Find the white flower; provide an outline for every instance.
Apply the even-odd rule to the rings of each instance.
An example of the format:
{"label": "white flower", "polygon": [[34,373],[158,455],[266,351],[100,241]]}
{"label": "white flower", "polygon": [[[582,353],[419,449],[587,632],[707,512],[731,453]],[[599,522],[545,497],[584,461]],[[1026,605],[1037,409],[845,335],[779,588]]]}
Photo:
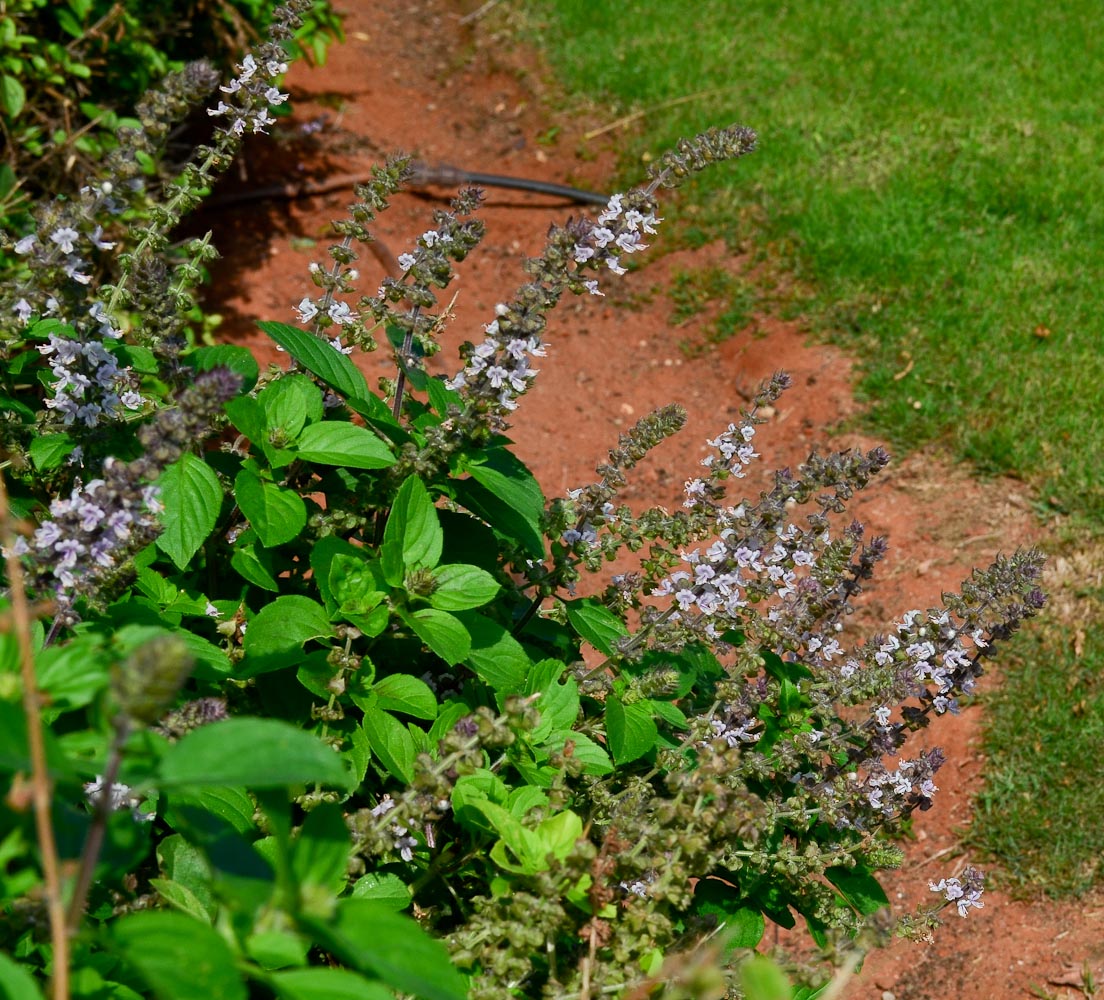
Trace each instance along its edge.
{"label": "white flower", "polygon": [[344,302],[332,302],[328,309],[327,313],[332,320],[339,325],[342,325],[352,321],[354,317],[348,304]]}
{"label": "white flower", "polygon": [[60,248],[62,252],[68,254],[73,252],[74,246],[74,241],[79,238],[78,232],[70,227],[63,226],[58,228],[51,234],[50,239]]}
{"label": "white flower", "polygon": [[36,241],[37,237],[32,233],[17,241],[14,247],[15,252],[20,255],[25,255],[31,252]]}
{"label": "white flower", "polygon": [[301,323],[306,323],[312,321],[319,311],[317,307],[309,296],[303,298],[299,304],[294,310]]}
{"label": "white flower", "polygon": [[397,258],[397,262],[400,268],[403,272],[407,272],[416,263],[416,258],[411,253],[403,253]]}

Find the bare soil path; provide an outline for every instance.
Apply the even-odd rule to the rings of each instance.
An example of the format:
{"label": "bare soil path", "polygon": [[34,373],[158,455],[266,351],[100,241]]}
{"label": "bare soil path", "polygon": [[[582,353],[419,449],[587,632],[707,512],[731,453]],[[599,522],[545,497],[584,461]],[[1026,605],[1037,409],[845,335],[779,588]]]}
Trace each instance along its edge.
{"label": "bare soil path", "polygon": [[[673,331],[665,291],[677,270],[714,264],[738,270],[748,265],[717,242],[697,252],[664,253],[662,231],[641,270],[627,275],[606,299],[566,302],[549,330],[549,357],[518,412],[513,438],[549,496],[587,482],[621,431],[653,407],[679,401],[691,415],[685,431],[657,452],[631,488],[630,501],[675,505],[709,438],[727,425],[762,378],[783,367],[795,380],[761,437],[764,471],[800,462],[811,447],[838,448],[876,444],[855,434],[829,436],[827,429],[854,412],[851,359],[831,347],[810,342],[800,324],[757,315],[735,338],[687,358],[678,341],[703,341],[712,317],[708,309]],[[536,56],[495,36],[487,22],[461,22],[477,5],[439,0],[345,0],[347,42],[334,48],[324,69],[294,66],[289,81],[295,113],[277,129],[276,146],[253,147],[237,189],[365,172],[390,152],[407,151],[430,163],[604,188],[613,158],[610,145],[588,147],[586,160],[576,155],[589,122],[553,119],[545,101],[545,78]],[[990,891],[984,909],[963,920],[952,914],[931,947],[901,942],[871,957],[846,994],[859,1000],[1000,1000],[1038,995],[1081,996],[1075,972],[1083,961],[1104,962],[1104,895],[1073,904],[1019,903]],[[930,452],[900,460],[852,508],[872,533],[889,533],[892,552],[865,600],[868,620],[886,623],[907,608],[929,606],[993,554],[1034,538],[1035,529],[1021,485],[1009,482],[981,484]],[[199,221],[212,227],[224,260],[217,265],[215,308],[226,317],[220,336],[250,346],[265,362],[277,357],[254,323],[261,318],[295,322],[291,307],[312,290],[306,265],[325,258],[331,219],[342,217],[352,191],[340,190],[316,197],[229,202]],[[523,281],[521,259],[540,250],[548,224],[584,210],[542,197],[489,189],[486,242],[459,270],[455,317],[436,371],[454,371],[457,343],[479,337],[495,306]],[[905,867],[885,880],[895,912],[931,898],[926,882],[957,873],[966,863],[957,832],[967,823],[983,765],[979,729],[982,707],[974,706],[923,734],[948,752],[934,809],[918,816]],[[402,253],[427,226],[435,201],[423,195],[402,195],[376,228],[393,253]],[[375,290],[384,272],[374,257],[361,260],[363,289]],[[371,356],[361,361],[368,375],[390,374]],[[554,123],[560,130],[553,144],[537,142]],[[747,122],[767,132],[770,122]]]}

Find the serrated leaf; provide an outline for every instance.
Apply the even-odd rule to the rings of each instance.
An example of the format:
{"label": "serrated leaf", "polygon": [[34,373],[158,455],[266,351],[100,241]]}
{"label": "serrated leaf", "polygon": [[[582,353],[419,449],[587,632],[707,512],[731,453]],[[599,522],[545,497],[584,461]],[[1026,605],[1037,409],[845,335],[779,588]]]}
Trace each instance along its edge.
{"label": "serrated leaf", "polygon": [[274,973],[268,980],[280,1000],[394,1000],[394,993],[377,980],[370,980],[355,972],[336,968],[305,968]]}
{"label": "serrated leaf", "polygon": [[423,642],[438,656],[451,667],[469,657],[472,646],[472,639],[465,625],[458,618],[446,612],[430,608],[411,613],[406,612],[401,615],[403,619]]}
{"label": "serrated leaf", "polygon": [[572,743],[572,756],[584,763],[583,774],[602,776],[611,773],[614,769],[608,753],[602,746],[584,734],[569,730],[562,730],[551,735],[543,744],[544,748],[560,750],[565,749],[568,742]]}
{"label": "serrated leaf", "polygon": [[453,611],[474,609],[489,603],[501,589],[491,574],[475,566],[456,564],[437,567],[433,574],[435,587],[429,597],[429,603],[436,609]]}
{"label": "serrated leaf", "polygon": [[179,911],[197,920],[210,924],[211,916],[192,890],[180,883],[168,879],[152,878],[150,884],[166,902]]}
{"label": "serrated leaf", "polygon": [[547,659],[530,670],[525,686],[526,693],[530,694],[539,692],[540,696],[535,706],[540,715],[540,723],[531,736],[534,743],[541,743],[556,731],[571,729],[576,720],[580,705],[577,681],[569,676],[561,684],[558,679],[565,669],[564,663]]}
{"label": "serrated leaf", "polygon": [[465,1000],[467,993],[465,981],[453,967],[449,954],[442,943],[432,938],[412,919],[372,900],[348,898],[340,901],[335,918],[326,923],[310,921],[310,929],[319,945],[336,955],[346,965],[375,975],[400,992],[412,994],[424,1000]]}
{"label": "serrated leaf", "polygon": [[331,636],[333,629],[323,607],[316,602],[300,595],[284,595],[271,602],[249,621],[243,643],[245,655],[237,669],[237,677],[251,677],[287,666],[302,658],[302,648],[307,641]]}
{"label": "serrated leaf", "polygon": [[508,695],[522,692],[532,662],[524,648],[502,625],[476,613],[466,613],[461,618],[470,636],[471,648],[465,660],[476,674],[495,691],[500,705]]}
{"label": "serrated leaf", "polygon": [[882,886],[872,874],[851,868],[833,867],[825,870],[825,878],[839,890],[848,903],[863,916],[869,916],[890,904]]}
{"label": "serrated leaf", "polygon": [[224,680],[231,674],[232,665],[226,651],[186,628],[172,629],[173,636],[182,642],[188,653],[195,661],[194,673],[196,677],[205,680]]}
{"label": "serrated leaf", "polygon": [[401,912],[410,906],[412,899],[411,891],[397,874],[385,872],[371,872],[360,878],[353,886],[351,892],[352,898],[362,898],[374,900],[397,912]]}
{"label": "serrated leaf", "polygon": [[185,915],[166,911],[146,911],[124,917],[114,925],[112,937],[128,964],[134,968],[159,1000],[210,1000],[213,996],[225,1000],[246,1000],[247,992],[238,972],[234,954],[222,936],[208,926]]}
{"label": "serrated leaf", "polygon": [[[480,518],[502,535],[520,542],[533,558],[544,558],[545,544],[541,527],[544,505],[543,494],[527,469],[516,459],[513,464],[501,459],[502,469],[489,465],[470,466],[468,470],[471,478],[455,481],[452,485],[457,502]],[[503,453],[501,449],[495,449],[493,454]]]}
{"label": "serrated leaf", "polygon": [[393,674],[378,681],[372,688],[378,707],[387,711],[396,711],[424,720],[431,721],[436,718],[438,703],[432,689],[423,681],[411,675]]}
{"label": "serrated leaf", "polygon": [[163,510],[159,518],[165,529],[156,540],[157,547],[167,554],[179,570],[184,570],[214,529],[222,506],[223,492],[218,478],[205,461],[190,453],[185,453],[182,458],[168,467],[157,480]]}
{"label": "serrated leaf", "polygon": [[326,890],[321,895],[324,903],[328,903],[344,889],[347,877],[348,862],[352,847],[350,831],[344,820],[341,807],[333,803],[324,803],[311,811],[302,824],[292,850],[291,870],[303,894],[305,903],[309,906],[311,886]]}
{"label": "serrated leaf", "polygon": [[272,571],[271,558],[255,538],[255,533],[248,533],[252,541],[244,541],[244,535],[236,541],[231,559],[231,565],[246,581],[271,592],[279,592],[279,585]]}
{"label": "serrated leaf", "polygon": [[239,834],[247,835],[254,830],[254,802],[243,788],[231,786],[223,787],[199,787],[181,788],[171,794],[165,813],[166,819],[174,828],[180,826],[186,817],[202,817],[209,825],[211,816],[226,824]]}
{"label": "serrated leaf", "polygon": [[163,789],[191,786],[241,786],[258,789],[310,783],[327,784],[343,788],[349,784],[349,777],[340,756],[316,737],[280,720],[242,717],[210,724],[188,733],[164,752],[156,785]]}
{"label": "serrated leaf", "polygon": [[605,655],[613,655],[614,645],[618,639],[626,637],[629,633],[624,623],[617,615],[593,597],[564,602],[570,624],[580,636]]}
{"label": "serrated leaf", "polygon": [[612,757],[619,766],[637,759],[650,751],[655,746],[658,735],[658,729],[652,716],[650,707],[645,701],[626,705],[612,695],[607,698],[605,715],[607,739]]}
{"label": "serrated leaf", "polygon": [[360,469],[380,469],[393,465],[396,460],[388,445],[369,429],[345,422],[332,420],[310,425],[303,430],[296,443],[296,449],[300,458],[321,464]]}
{"label": "serrated leaf", "polygon": [[240,396],[226,403],[225,410],[227,415],[234,427],[252,443],[259,447],[263,444],[267,436],[264,410],[254,398],[247,396]]}
{"label": "serrated leaf", "polygon": [[413,740],[406,728],[398,719],[376,707],[364,708],[364,729],[373,752],[392,775],[407,784],[413,782],[413,765],[416,754]]}
{"label": "serrated leaf", "polygon": [[326,341],[300,329],[279,322],[263,321],[258,324],[263,331],[308,370],[346,397],[364,398],[370,395],[369,387],[363,375],[348,357],[336,350]]}
{"label": "serrated leaf", "polygon": [[429,378],[426,384],[426,390],[431,404],[436,412],[442,417],[447,417],[449,406],[462,407],[463,399],[459,392],[447,388],[443,380],[439,378]]}
{"label": "serrated leaf", "polygon": [[[395,497],[384,532],[383,543],[391,552],[400,551],[402,566],[406,570],[437,567],[443,546],[443,534],[435,508],[424,485],[418,477],[410,476],[402,484]],[[389,582],[396,586],[402,582],[401,574],[397,583],[393,583],[396,567],[385,565],[384,569]],[[393,564],[394,554],[387,557]]]}
{"label": "serrated leaf", "polygon": [[36,436],[32,439],[28,448],[28,454],[31,460],[39,471],[47,471],[59,467],[77,445],[66,433]]}
{"label": "serrated leaf", "polygon": [[724,941],[726,949],[745,948],[754,948],[759,944],[765,930],[765,920],[761,912],[747,905],[742,894],[738,890],[722,881],[710,878],[699,881],[695,888],[692,907],[694,913],[714,917],[718,924],[724,924]]}
{"label": "serrated leaf", "polygon": [[263,480],[249,469],[243,468],[235,479],[234,495],[239,507],[266,548],[272,548],[296,538],[305,526],[307,519],[306,505],[298,493]]}
{"label": "serrated leaf", "polygon": [[256,384],[259,374],[259,367],[256,360],[248,349],[237,345],[221,344],[198,348],[187,360],[201,373],[217,367],[227,368],[242,378],[242,391],[249,391]]}
{"label": "serrated leaf", "polygon": [[279,428],[289,439],[295,439],[307,423],[312,400],[307,390],[311,390],[317,398],[316,409],[321,416],[322,400],[320,391],[303,376],[289,375],[269,383],[256,397],[265,414],[267,426],[270,432]]}

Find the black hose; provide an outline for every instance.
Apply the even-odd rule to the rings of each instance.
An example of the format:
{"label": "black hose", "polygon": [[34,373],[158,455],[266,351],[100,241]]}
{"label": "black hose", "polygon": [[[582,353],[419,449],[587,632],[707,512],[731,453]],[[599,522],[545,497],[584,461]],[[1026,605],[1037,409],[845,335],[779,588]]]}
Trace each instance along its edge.
{"label": "black hose", "polygon": [[468,184],[525,191],[557,197],[578,203],[605,206],[609,200],[609,195],[585,191],[566,185],[532,179],[469,171],[450,166],[431,167],[423,163],[415,162],[412,186],[431,185],[451,185]]}

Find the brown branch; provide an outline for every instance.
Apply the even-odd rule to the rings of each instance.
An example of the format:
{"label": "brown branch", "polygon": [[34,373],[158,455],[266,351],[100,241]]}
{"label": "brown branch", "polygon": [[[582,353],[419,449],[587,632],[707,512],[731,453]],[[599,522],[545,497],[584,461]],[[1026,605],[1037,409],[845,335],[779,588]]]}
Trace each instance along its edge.
{"label": "brown branch", "polygon": [[70,955],[64,904],[61,891],[60,864],[51,818],[52,791],[45,751],[45,742],[30,634],[31,621],[20,558],[14,553],[15,533],[12,529],[10,508],[6,485],[0,475],[0,523],[3,529],[7,569],[10,585],[11,611],[20,652],[23,700],[32,770],[32,793],[37,837],[41,854],[53,955],[52,995],[55,1000],[68,1000]]}

